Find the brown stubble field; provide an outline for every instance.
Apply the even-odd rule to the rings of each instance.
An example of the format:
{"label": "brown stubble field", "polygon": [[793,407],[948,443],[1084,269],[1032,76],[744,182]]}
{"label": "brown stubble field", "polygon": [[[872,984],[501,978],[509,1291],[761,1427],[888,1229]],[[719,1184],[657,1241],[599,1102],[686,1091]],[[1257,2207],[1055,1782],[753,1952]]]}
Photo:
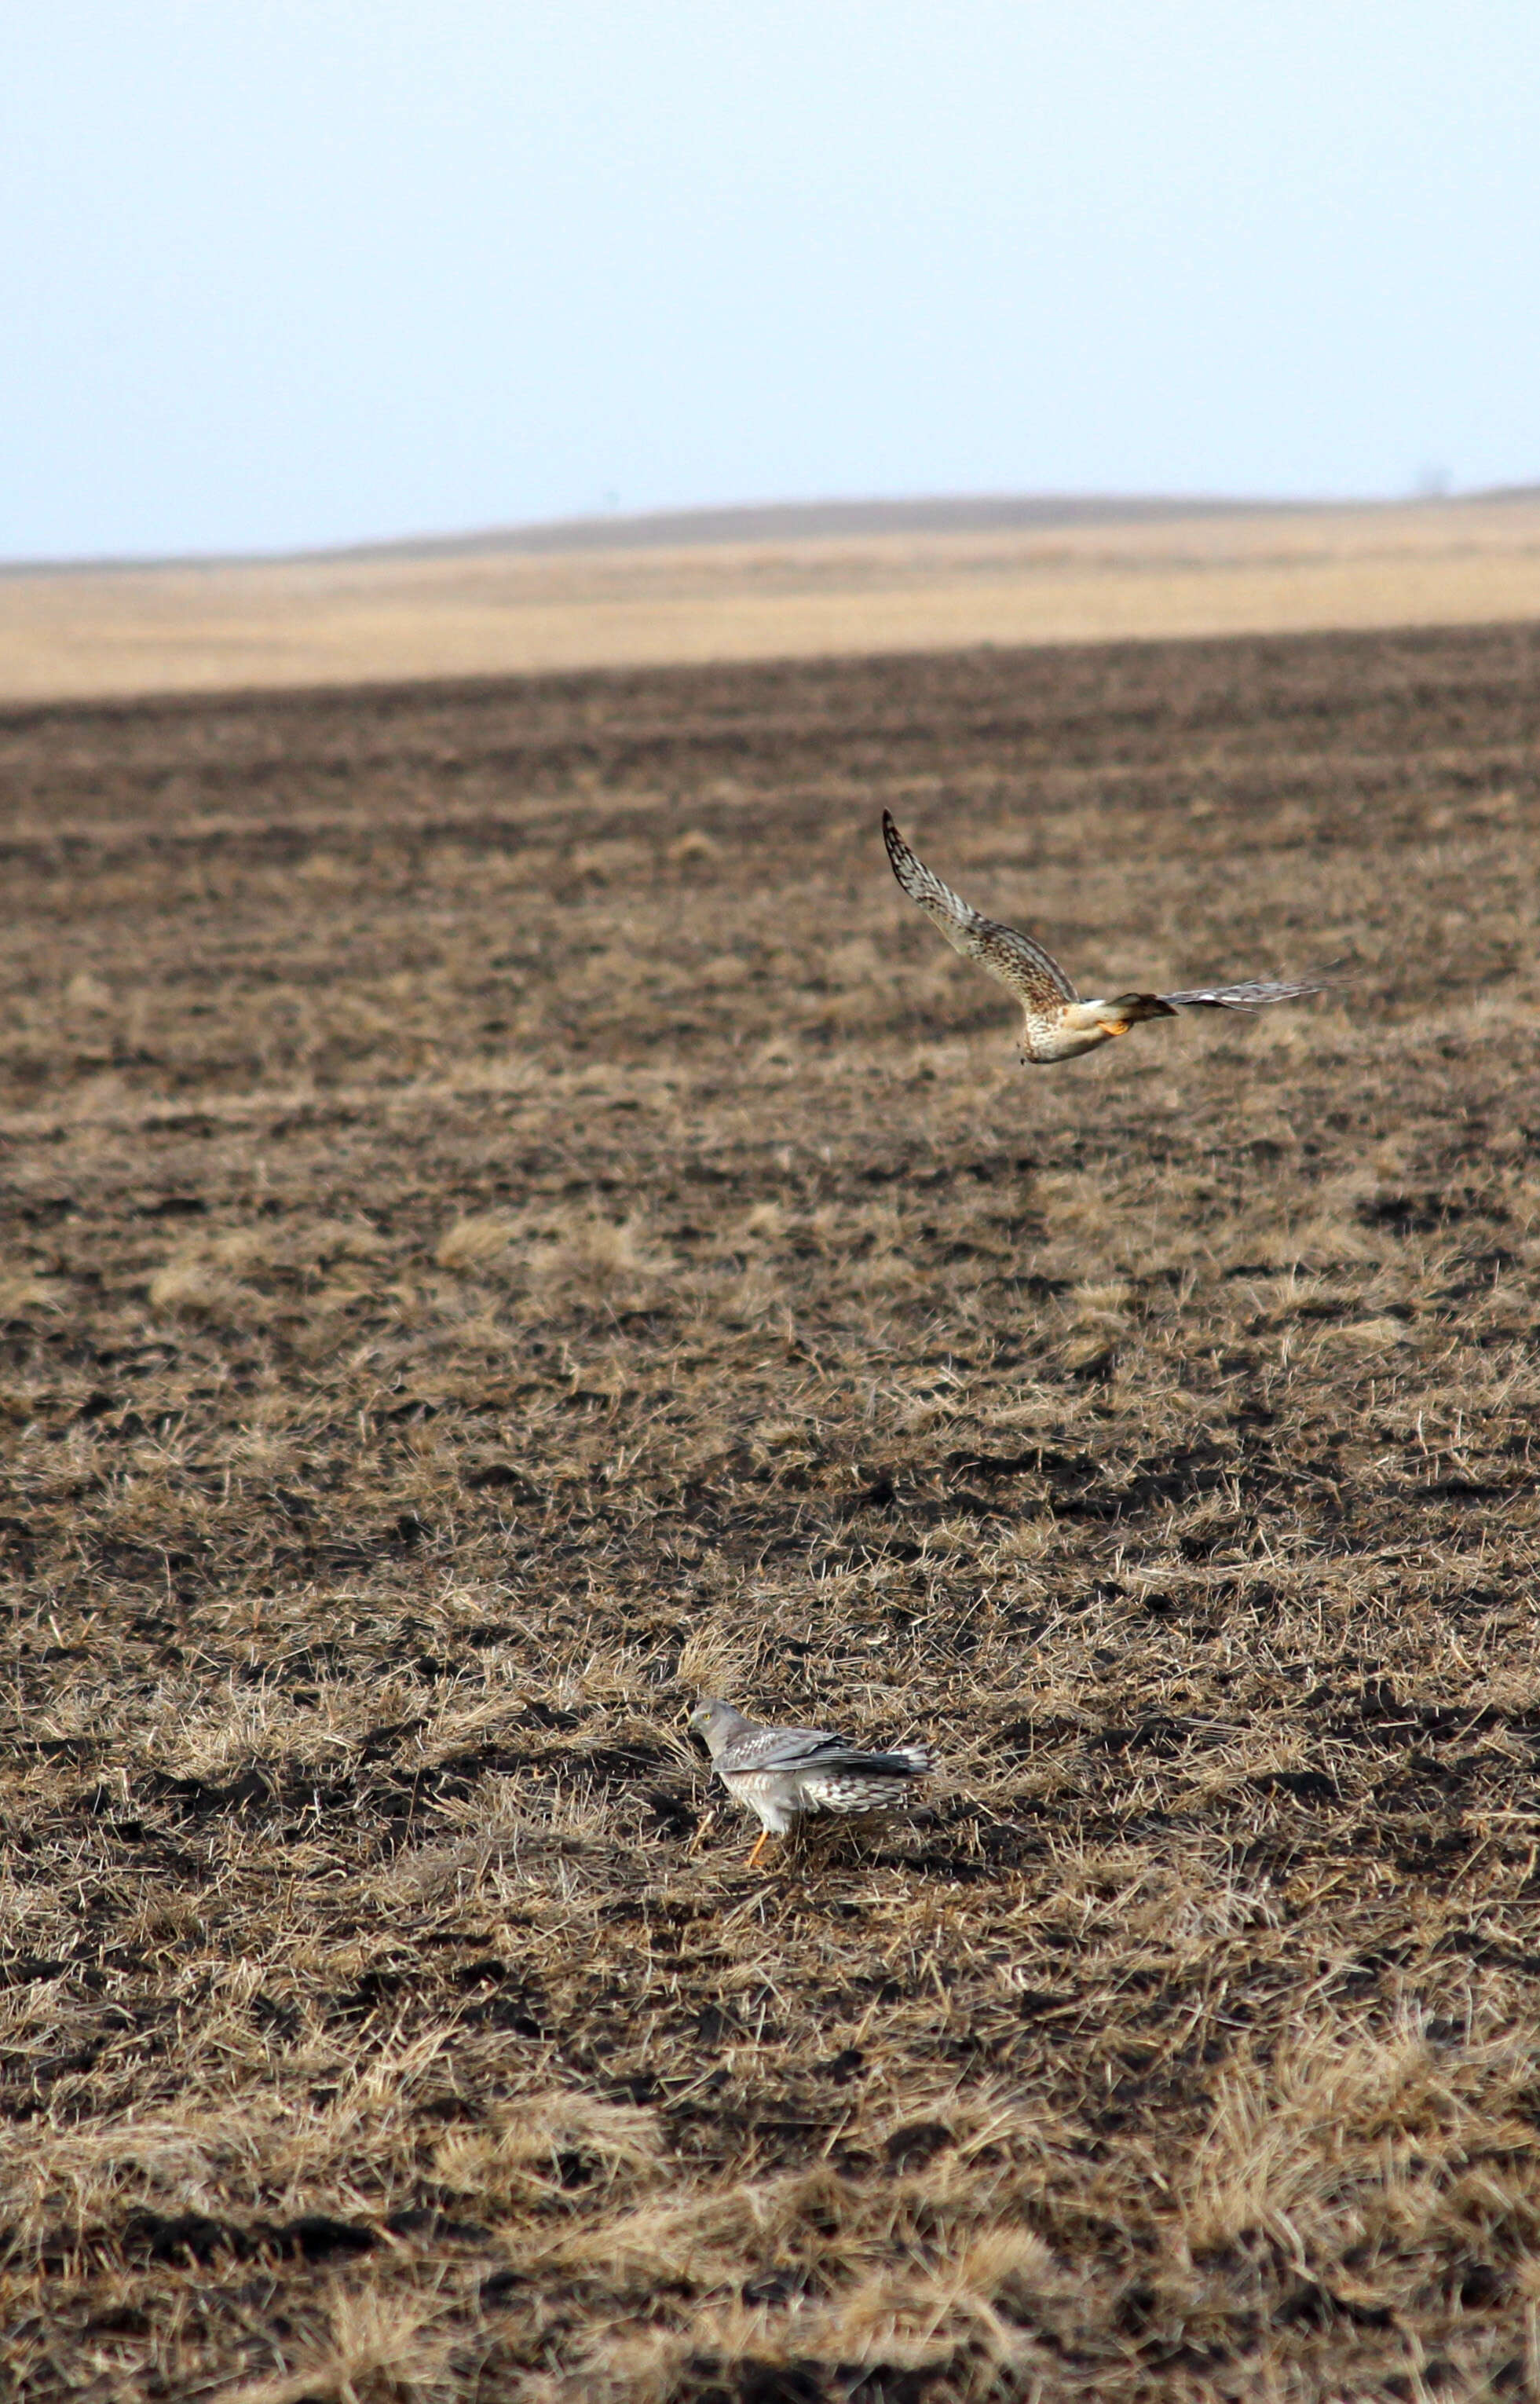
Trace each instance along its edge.
{"label": "brown stubble field", "polygon": [[[1540,1264],[1538,628],[754,665],[24,711],[7,715],[3,1564],[7,1621],[0,2360],[28,2397],[707,2399],[718,2404],[954,2404],[959,2398],[1464,2397],[1540,2393],[1540,1797],[1533,1464]],[[1088,990],[1355,959],[1351,989],[1254,1024],[1157,1026],[1057,1072],[1015,1069],[1009,1010],[897,893],[876,832],[884,802],[938,871],[1051,942]],[[714,1797],[683,1726],[699,1693],[939,1752],[943,1774],[908,1816],[744,1865],[753,1825]]]}

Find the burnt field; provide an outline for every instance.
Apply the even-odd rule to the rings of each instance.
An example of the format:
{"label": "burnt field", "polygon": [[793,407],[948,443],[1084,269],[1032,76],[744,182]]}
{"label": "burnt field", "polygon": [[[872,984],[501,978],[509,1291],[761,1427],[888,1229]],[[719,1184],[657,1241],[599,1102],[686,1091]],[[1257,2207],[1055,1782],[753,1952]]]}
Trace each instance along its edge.
{"label": "burnt field", "polygon": [[[8,1635],[0,2015],[0,2362],[29,2398],[526,2397],[544,2404],[959,2404],[959,2398],[1455,2397],[1540,2394],[1540,1674],[1533,1584],[1540,1213],[1539,628],[667,671],[7,713],[0,1558]],[[1356,961],[1349,989],[1251,1023],[1155,1025],[1058,1070],[1016,1069],[1011,1007],[897,892],[877,833],[883,803],[941,874],[1048,941],[1086,991]],[[683,1727],[699,1694],[938,1752],[943,1771],[904,1817],[745,1862],[754,1825],[710,1788]]]}

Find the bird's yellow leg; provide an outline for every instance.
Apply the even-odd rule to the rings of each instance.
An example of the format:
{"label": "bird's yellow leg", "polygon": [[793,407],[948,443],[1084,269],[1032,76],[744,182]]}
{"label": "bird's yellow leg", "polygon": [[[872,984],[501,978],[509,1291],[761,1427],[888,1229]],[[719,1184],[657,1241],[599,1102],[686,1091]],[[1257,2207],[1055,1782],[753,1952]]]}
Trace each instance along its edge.
{"label": "bird's yellow leg", "polygon": [[772,1833],[768,1828],[763,1828],[761,1833],[752,1849],[746,1866],[750,1870],[756,1866]]}

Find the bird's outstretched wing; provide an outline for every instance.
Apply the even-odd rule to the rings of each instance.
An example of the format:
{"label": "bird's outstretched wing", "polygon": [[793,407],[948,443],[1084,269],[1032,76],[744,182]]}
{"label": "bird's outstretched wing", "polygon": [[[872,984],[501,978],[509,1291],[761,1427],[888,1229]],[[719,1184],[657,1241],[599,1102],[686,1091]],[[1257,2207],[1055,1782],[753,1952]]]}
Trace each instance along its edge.
{"label": "bird's outstretched wing", "polygon": [[[928,869],[906,844],[888,810],[883,811],[883,833],[888,853],[897,882],[935,924],[950,944],[1010,989],[1026,1006],[1051,1012],[1077,999],[1075,987],[1049,954],[1026,934],[982,915]],[[1175,997],[1192,1002],[1208,997]]]}
{"label": "bird's outstretched wing", "polygon": [[1340,966],[1334,965],[1307,977],[1291,981],[1252,980],[1162,994],[1155,998],[1173,1011],[1209,1008],[1252,1012],[1276,1002],[1306,997],[1346,981]]}

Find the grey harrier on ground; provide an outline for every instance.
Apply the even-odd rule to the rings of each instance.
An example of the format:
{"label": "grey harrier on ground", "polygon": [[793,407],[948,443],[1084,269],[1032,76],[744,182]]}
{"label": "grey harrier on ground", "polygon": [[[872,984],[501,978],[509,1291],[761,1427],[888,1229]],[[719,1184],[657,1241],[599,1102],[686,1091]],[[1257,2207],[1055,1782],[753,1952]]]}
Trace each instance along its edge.
{"label": "grey harrier on ground", "polygon": [[887,1752],[867,1752],[827,1731],[758,1724],[725,1701],[707,1698],[692,1712],[690,1727],[704,1737],[718,1775],[732,1795],[759,1816],[763,1828],[746,1865],[753,1868],[771,1835],[783,1835],[798,1816],[811,1812],[860,1813],[892,1809],[910,1783],[928,1775],[934,1765],[923,1746]]}
{"label": "grey harrier on ground", "polygon": [[1111,999],[1083,999],[1053,957],[1029,936],[982,915],[931,872],[907,846],[886,809],[882,825],[889,857],[899,885],[934,922],[949,943],[1006,986],[1018,999],[1024,1015],[1018,1053],[1022,1063],[1049,1064],[1070,1059],[1127,1031],[1136,1023],[1196,1009],[1249,1011],[1321,991],[1338,980],[1329,970],[1295,981],[1253,980],[1169,993],[1128,992]]}

